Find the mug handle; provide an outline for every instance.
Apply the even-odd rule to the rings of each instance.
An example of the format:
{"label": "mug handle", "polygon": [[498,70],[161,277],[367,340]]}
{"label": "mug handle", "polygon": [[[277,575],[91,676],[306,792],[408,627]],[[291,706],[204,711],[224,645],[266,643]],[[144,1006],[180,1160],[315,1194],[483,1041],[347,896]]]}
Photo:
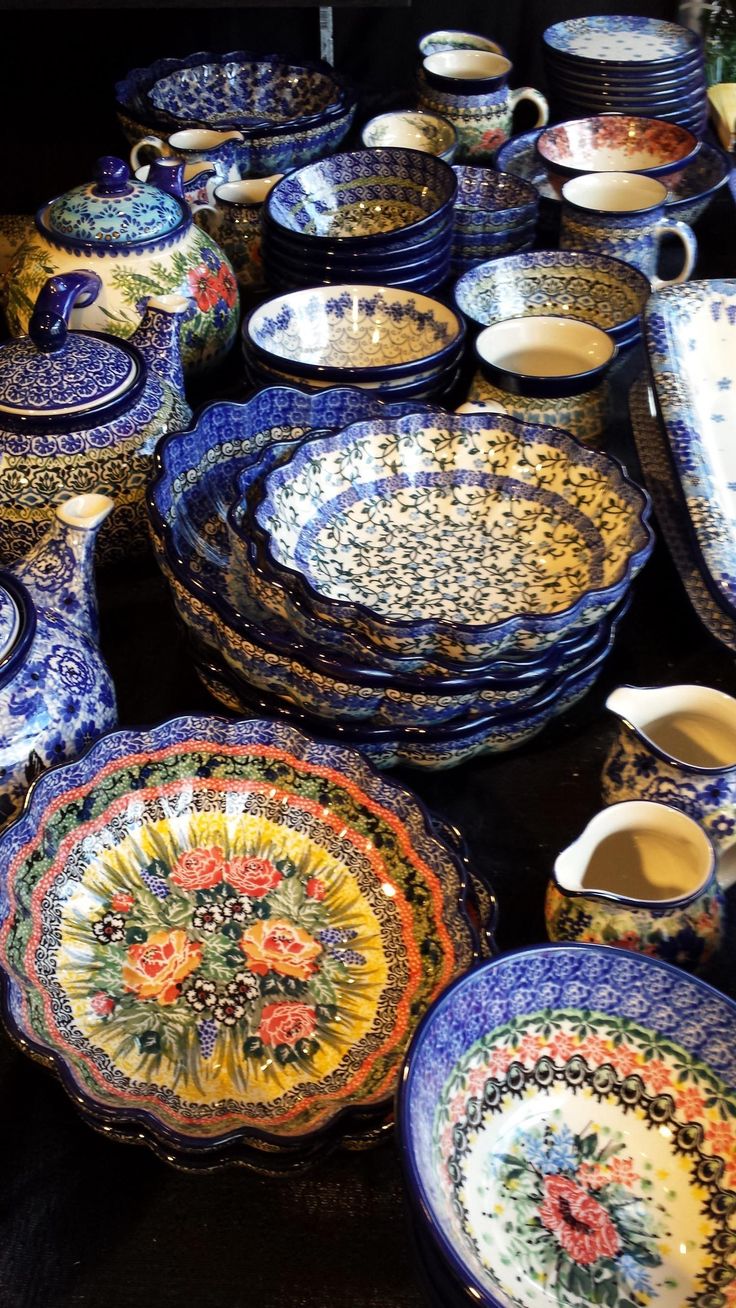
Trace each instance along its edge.
{"label": "mug handle", "polygon": [[541,92],[531,87],[522,87],[510,92],[509,107],[512,114],[518,104],[525,100],[532,102],[537,107],[538,115],[534,128],[544,127],[548,123],[549,117],[549,108],[547,100]]}
{"label": "mug handle", "polygon": [[130,163],[133,173],[142,166],[140,154],[144,147],[154,151],[156,157],[170,157],[174,154],[167,142],[154,135],[150,135],[143,138],[134,144],[130,153]]}
{"label": "mug handle", "polygon": [[689,225],[681,221],[665,218],[656,225],[655,234],[658,249],[662,238],[665,234],[670,233],[677,236],[684,249],[684,264],[679,274],[670,279],[662,279],[655,275],[651,279],[652,290],[657,290],[663,287],[684,282],[690,277],[697,259],[698,249],[696,237]]}

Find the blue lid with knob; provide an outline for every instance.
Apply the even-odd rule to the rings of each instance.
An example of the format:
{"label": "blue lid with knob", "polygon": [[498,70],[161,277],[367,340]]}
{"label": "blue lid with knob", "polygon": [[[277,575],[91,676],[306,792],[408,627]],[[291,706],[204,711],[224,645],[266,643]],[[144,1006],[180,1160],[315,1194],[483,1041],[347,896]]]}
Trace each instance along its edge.
{"label": "blue lid with knob", "polygon": [[38,215],[37,223],[41,231],[66,243],[126,247],[166,238],[188,224],[189,216],[185,203],[176,194],[173,186],[168,189],[132,178],[127,163],[111,155],[97,160],[94,182],[73,189],[49,203]]}
{"label": "blue lid with knob", "polygon": [[28,421],[72,419],[96,413],[100,409],[133,397],[145,377],[145,369],[138,351],[126,343],[103,335],[68,331],[68,318],[75,303],[83,307],[95,301],[102,284],[98,274],[81,270],[50,278],[40,292],[29,325],[29,335],[9,342],[0,348],[0,416]]}

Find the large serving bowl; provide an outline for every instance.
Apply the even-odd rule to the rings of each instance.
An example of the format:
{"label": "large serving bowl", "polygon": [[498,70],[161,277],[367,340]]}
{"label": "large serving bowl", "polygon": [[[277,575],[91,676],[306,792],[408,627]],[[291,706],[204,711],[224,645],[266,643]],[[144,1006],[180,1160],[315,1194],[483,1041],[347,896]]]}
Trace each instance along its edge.
{"label": "large serving bowl", "polygon": [[146,732],[117,732],[105,738],[78,763],[47,772],[33,789],[23,815],[4,837],[0,965],[13,986],[5,989],[4,1018],[27,1049],[56,1070],[92,1125],[130,1129],[164,1155],[194,1165],[245,1160],[238,1146],[311,1145],[327,1130],[351,1131],[351,1116],[388,1103],[410,1034],[423,1010],[453,978],[477,961],[478,943],[465,911],[465,871],[410,792],[383,781],[359,755],[267,720],[230,723],[214,718],[180,718]]}
{"label": "large serving bowl", "polygon": [[507,650],[543,650],[568,630],[598,622],[619,601],[652,549],[646,497],[614,460],[581,447],[565,433],[530,427],[497,414],[427,417],[423,415],[355,424],[335,435],[312,437],[264,478],[264,499],[253,509],[252,522],[264,565],[282,578],[309,611],[340,629],[358,632],[381,652],[476,662],[496,658]]}
{"label": "large serving bowl", "polygon": [[[403,1164],[412,1206],[423,1236],[462,1289],[463,1300],[488,1308],[558,1308],[559,1302],[629,1304],[643,1301],[670,1306],[727,1302],[721,1290],[734,1282],[736,1243],[732,1228],[734,1204],[734,1118],[736,1114],[736,1004],[702,982],[650,957],[596,945],[544,946],[496,957],[450,987],[426,1015],[411,1044],[399,1088],[398,1117]],[[561,1301],[560,1286],[571,1287]]]}
{"label": "large serving bowl", "polygon": [[595,253],[571,251],[540,251],[511,256],[484,264],[469,271],[457,283],[454,289],[454,302],[468,320],[482,327],[510,318],[545,315],[566,316],[582,319],[604,329],[619,346],[639,336],[639,317],[651,292],[648,279],[638,270],[620,260]]}
{"label": "large serving bowl", "polygon": [[318,252],[323,243],[339,242],[340,248],[369,253],[373,250],[394,251],[410,248],[415,238],[425,239],[440,232],[444,223],[449,222],[457,184],[452,168],[442,160],[420,151],[390,148],[346,152],[310,165],[281,180],[270,193],[264,210],[265,224],[298,239],[298,247]]}
{"label": "large serving bowl", "polygon": [[661,178],[667,186],[668,175],[679,172],[694,160],[700,148],[700,142],[691,131],[676,124],[654,118],[638,117],[627,114],[600,114],[566,122],[542,129],[536,143],[536,149],[554,185],[562,184],[564,179],[591,172],[622,171]]}
{"label": "large serving bowl", "polygon": [[324,384],[384,383],[396,378],[406,382],[453,365],[461,354],[465,333],[464,322],[452,309],[428,297],[386,287],[372,289],[363,285],[339,285],[298,291],[268,300],[251,311],[243,326],[244,349],[273,370],[285,370],[295,377],[317,380]]}
{"label": "large serving bowl", "polygon": [[[181,59],[165,58],[145,68],[134,69],[116,87],[118,118],[131,145],[152,133],[167,136],[183,127],[221,127],[233,114],[232,126],[243,134],[243,141],[234,147],[239,175],[263,176],[296,168],[338,148],[350,128],[356,109],[356,99],[329,65],[321,63],[290,63],[279,55],[263,56],[245,52],[230,52],[224,55],[200,52]],[[194,112],[192,117],[181,119],[177,114]]]}

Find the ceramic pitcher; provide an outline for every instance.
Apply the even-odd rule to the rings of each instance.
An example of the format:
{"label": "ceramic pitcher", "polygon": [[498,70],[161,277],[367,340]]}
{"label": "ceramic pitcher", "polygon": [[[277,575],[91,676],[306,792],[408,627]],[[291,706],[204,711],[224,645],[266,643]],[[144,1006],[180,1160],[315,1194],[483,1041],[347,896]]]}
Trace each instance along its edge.
{"label": "ceramic pitcher", "polygon": [[730,864],[736,865],[736,700],[723,692],[696,684],[646,688],[621,686],[608,697],[605,706],[619,718],[619,727],[603,769],[602,789],[605,802],[634,799],[656,800],[676,807],[704,825],[720,857],[719,876],[722,885],[731,884],[736,875]]}
{"label": "ceramic pitcher", "polygon": [[501,55],[478,50],[455,50],[441,52],[427,56],[418,75],[418,105],[422,109],[440,113],[452,123],[458,134],[458,159],[479,163],[491,163],[494,152],[511,134],[514,110],[523,100],[531,101],[537,109],[537,128],[548,122],[548,106],[545,98],[536,88],[524,87],[511,90],[507,83],[513,69],[510,61]]}
{"label": "ceramic pitcher", "polygon": [[644,801],[623,801],[598,813],[576,840],[558,856],[547,891],[545,912],[548,934],[552,941],[596,942],[641,951],[689,968],[705,966],[720,943],[724,912],[723,893],[717,881],[715,850],[701,827],[689,817],[667,805]]}

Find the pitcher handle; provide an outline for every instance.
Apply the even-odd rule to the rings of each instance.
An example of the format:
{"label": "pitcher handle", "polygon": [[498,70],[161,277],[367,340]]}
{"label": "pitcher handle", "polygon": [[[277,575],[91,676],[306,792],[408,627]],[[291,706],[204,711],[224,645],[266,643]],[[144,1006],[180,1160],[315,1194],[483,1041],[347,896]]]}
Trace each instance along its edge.
{"label": "pitcher handle", "polygon": [[132,171],[136,172],[142,165],[140,155],[144,148],[155,151],[156,157],[169,157],[173,155],[173,151],[165,140],[154,135],[150,135],[143,138],[134,144],[130,153],[130,163]]}
{"label": "pitcher handle", "polygon": [[525,100],[532,102],[537,108],[538,116],[533,129],[544,127],[549,121],[549,108],[547,100],[541,92],[531,87],[522,87],[510,92],[509,107],[512,114],[519,103]]}
{"label": "pitcher handle", "polygon": [[684,264],[678,275],[669,279],[663,279],[655,275],[650,279],[653,290],[687,281],[692,273],[698,254],[698,249],[696,237],[689,225],[679,220],[664,218],[656,225],[655,234],[658,250],[662,238],[667,234],[674,234],[682,244],[684,252]]}

